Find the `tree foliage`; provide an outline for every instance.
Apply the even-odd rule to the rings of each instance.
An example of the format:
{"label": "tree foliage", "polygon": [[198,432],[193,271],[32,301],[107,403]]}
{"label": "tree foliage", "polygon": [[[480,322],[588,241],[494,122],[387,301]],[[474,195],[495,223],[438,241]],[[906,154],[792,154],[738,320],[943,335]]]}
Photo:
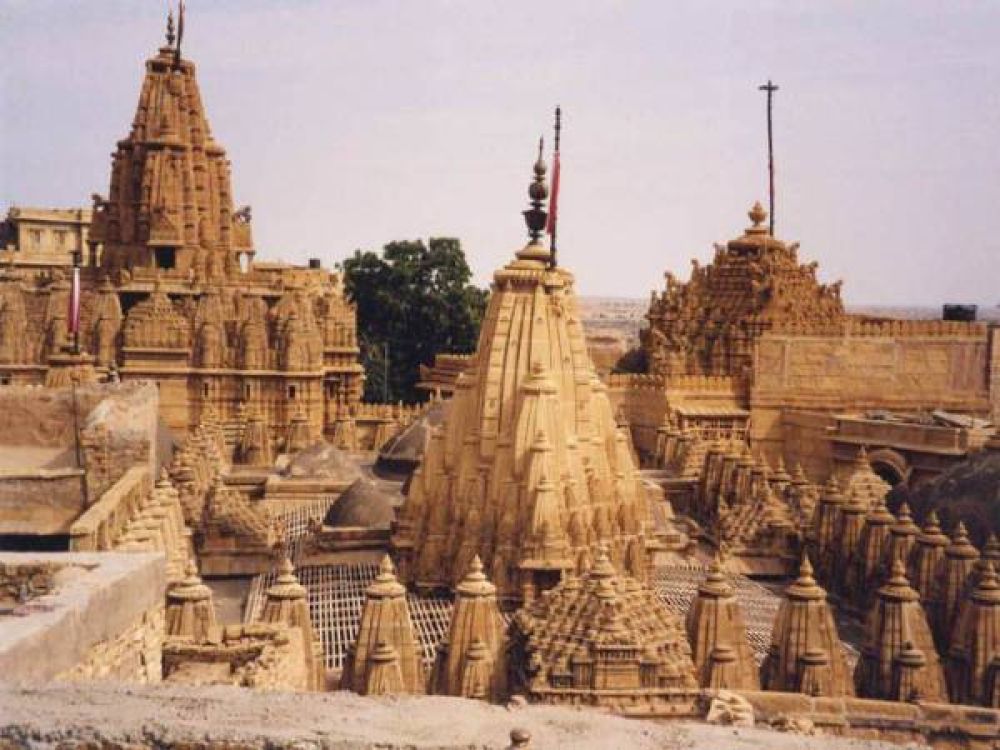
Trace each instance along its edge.
{"label": "tree foliage", "polygon": [[470,284],[472,274],[458,238],[432,238],[425,244],[422,240],[391,242],[380,253],[360,250],[342,263],[346,291],[357,307],[359,341],[366,373],[365,398],[370,401],[397,400],[412,402],[421,397],[416,388],[420,364],[431,364],[436,353],[445,352],[467,353],[474,351],[488,293]]}
{"label": "tree foliage", "polygon": [[641,346],[632,348],[627,351],[621,356],[613,367],[612,371],[616,373],[647,373],[649,368],[647,353]]}

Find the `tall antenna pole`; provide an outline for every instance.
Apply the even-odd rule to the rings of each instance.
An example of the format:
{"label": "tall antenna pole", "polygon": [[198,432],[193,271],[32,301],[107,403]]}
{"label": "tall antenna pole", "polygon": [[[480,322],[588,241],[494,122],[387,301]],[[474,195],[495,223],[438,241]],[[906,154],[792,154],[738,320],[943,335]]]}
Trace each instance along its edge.
{"label": "tall antenna pole", "polygon": [[772,107],[773,99],[773,94],[780,88],[769,79],[767,84],[759,86],[759,90],[767,92],[767,126],[768,148],[769,194],[769,233],[774,236],[775,214],[775,191],[773,145]]}

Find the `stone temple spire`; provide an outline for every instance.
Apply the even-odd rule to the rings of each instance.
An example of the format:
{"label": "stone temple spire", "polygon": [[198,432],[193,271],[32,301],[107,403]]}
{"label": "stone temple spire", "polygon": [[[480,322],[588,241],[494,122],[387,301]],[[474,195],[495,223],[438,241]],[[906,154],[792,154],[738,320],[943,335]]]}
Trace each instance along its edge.
{"label": "stone temple spire", "polygon": [[877,604],[869,613],[861,656],[855,670],[855,686],[859,697],[907,701],[917,698],[931,702],[943,702],[947,700],[944,675],[927,618],[921,606],[918,594],[908,583],[903,562],[897,559],[893,564],[890,580],[878,590]]}
{"label": "stone temple spire", "polygon": [[762,668],[761,682],[765,689],[831,697],[838,697],[852,694],[853,688],[833,615],[827,601],[827,594],[816,582],[808,555],[803,555],[798,578],[785,590],[785,599],[778,612],[772,630],[772,642]]}
{"label": "stone temple spire", "polygon": [[687,616],[686,627],[696,673],[702,686],[723,689],[743,689],[754,690],[759,688],[757,668],[747,638],[743,614],[733,588],[722,572],[720,561],[717,557],[709,567],[706,577],[699,587]]}
{"label": "stone temple spire", "polygon": [[478,554],[503,606],[527,603],[568,574],[586,571],[595,544],[606,543],[610,560],[620,570],[645,581],[650,549],[655,545],[649,501],[623,429],[617,425],[611,403],[588,354],[571,275],[563,266],[551,268],[549,250],[540,241],[545,222],[545,163],[538,160],[530,193],[532,207],[524,214],[532,239],[505,268],[497,270],[477,349],[458,381],[445,422],[432,436],[392,534],[392,544],[401,579],[424,590],[454,586],[467,571],[470,560]]}
{"label": "stone temple spire", "polygon": [[146,71],[129,137],[120,141],[113,156],[109,195],[101,201],[91,232],[91,240],[105,243],[102,264],[109,273],[124,269],[134,273],[141,269],[202,280],[222,277],[238,270],[238,253],[252,251],[249,223],[235,215],[229,165],[224,148],[212,138],[192,62],[177,56],[171,14],[167,29],[167,44],[146,62]]}
{"label": "stone temple spire", "polygon": [[421,658],[419,643],[416,637],[407,603],[405,588],[397,581],[390,558],[386,555],[381,562],[379,573],[374,582],[368,587],[358,635],[348,654],[341,680],[341,687],[363,694],[377,694],[400,693],[420,694],[426,691],[426,679]]}

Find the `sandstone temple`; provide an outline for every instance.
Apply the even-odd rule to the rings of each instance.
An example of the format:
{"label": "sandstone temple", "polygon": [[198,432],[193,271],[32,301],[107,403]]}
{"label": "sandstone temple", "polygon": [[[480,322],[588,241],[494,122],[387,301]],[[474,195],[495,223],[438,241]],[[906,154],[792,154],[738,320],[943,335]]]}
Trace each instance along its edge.
{"label": "sandstone temple", "polygon": [[[114,148],[108,193],[95,196],[89,232],[74,242],[83,267],[78,359],[98,376],[112,372],[122,380],[153,380],[159,388],[162,417],[170,428],[182,434],[195,426],[210,408],[235,434],[250,414],[261,417],[272,440],[279,442],[296,416],[304,417],[309,439],[333,435],[340,421],[360,419],[361,441],[372,439],[383,419],[382,413],[357,414],[362,386],[354,307],[345,297],[340,276],[313,262],[306,268],[255,260],[250,206],[236,206],[230,164],[223,146],[212,134],[201,97],[194,63],[177,55],[173,36],[148,60],[130,131]],[[13,253],[0,279],[0,383],[43,384],[60,365],[65,347],[74,343],[66,316],[70,286],[66,265],[21,262],[22,254]]]}
{"label": "sandstone temple", "polygon": [[[527,240],[495,274],[475,353],[441,353],[419,370],[427,405],[363,404],[355,310],[337,272],[261,261],[254,250],[251,208],[235,203],[227,153],[211,134],[195,75],[170,18],[166,42],[148,61],[131,130],[114,150],[109,188],[87,215],[11,209],[0,246],[0,701],[67,700],[85,714],[91,695],[204,705],[239,713],[266,690],[264,715],[285,735],[274,747],[296,746],[285,712],[328,712],[368,743],[384,722],[469,716],[566,724],[642,725],[646,743],[675,718],[738,730],[751,725],[800,735],[795,741],[875,740],[956,750],[987,750],[1000,742],[1000,326],[968,320],[899,320],[851,312],[797,245],[775,238],[760,203],[749,209],[750,226],[682,281],[668,271],[665,290],[653,293],[641,339],[647,372],[611,373],[607,355],[595,366],[572,272],[555,255],[554,179],[541,144],[528,187]],[[158,723],[143,720],[122,745],[230,747],[234,738],[169,742]],[[0,721],[0,744],[78,739],[78,728],[51,735]],[[513,729],[509,748],[532,748],[529,731]],[[81,278],[79,326],[68,303]]]}

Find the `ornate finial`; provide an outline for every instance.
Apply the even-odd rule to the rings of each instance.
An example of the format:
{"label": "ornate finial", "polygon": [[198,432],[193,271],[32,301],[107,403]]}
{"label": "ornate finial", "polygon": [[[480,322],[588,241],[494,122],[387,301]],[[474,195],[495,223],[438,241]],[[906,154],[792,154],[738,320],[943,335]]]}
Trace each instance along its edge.
{"label": "ornate finial", "polygon": [[529,236],[533,245],[539,243],[542,233],[546,226],[548,214],[543,207],[545,201],[548,197],[549,193],[545,178],[547,167],[543,157],[544,139],[540,137],[538,156],[533,168],[535,178],[529,188],[529,193],[531,208],[522,212],[529,231]]}
{"label": "ornate finial", "polygon": [[803,551],[799,568],[799,578],[813,578],[814,570],[807,551]]}
{"label": "ornate finial", "polygon": [[891,569],[890,584],[898,586],[903,585],[909,586],[906,575],[906,571],[905,564],[900,557],[895,557],[892,563]]}
{"label": "ornate finial", "polygon": [[753,229],[759,229],[761,224],[765,221],[768,215],[767,211],[762,206],[759,201],[756,201],[748,213],[748,216],[753,223]]}
{"label": "ornate finial", "polygon": [[168,12],[167,26],[166,31],[166,39],[168,47],[173,47],[175,40],[175,32],[173,11],[171,8]]}

